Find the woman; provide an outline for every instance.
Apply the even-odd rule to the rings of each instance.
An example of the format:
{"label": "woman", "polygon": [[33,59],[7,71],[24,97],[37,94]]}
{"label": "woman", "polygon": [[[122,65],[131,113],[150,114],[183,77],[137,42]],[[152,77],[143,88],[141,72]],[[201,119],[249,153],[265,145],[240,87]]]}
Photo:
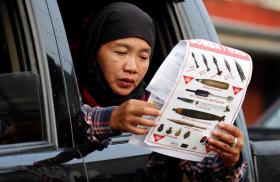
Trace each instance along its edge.
{"label": "woman", "polygon": [[[82,39],[81,44],[80,51],[78,55],[78,74],[82,92],[83,98],[87,104],[82,106],[83,117],[88,126],[87,132],[89,141],[103,147],[107,146],[110,137],[125,131],[140,135],[146,134],[148,130],[138,126],[140,125],[149,127],[156,126],[155,121],[149,120],[142,118],[143,115],[159,116],[160,112],[150,103],[145,102],[145,86],[143,79],[148,69],[155,41],[155,31],[151,18],[144,12],[137,7],[131,4],[118,2],[108,5],[98,14],[90,24],[85,39]],[[217,156],[213,158],[206,158],[200,163],[180,160],[157,154],[151,155],[145,174],[140,176],[144,180],[167,180],[168,176],[172,177],[173,182],[183,172],[189,177],[191,181],[198,181],[203,180],[214,181],[225,180],[236,181],[245,175],[246,167],[246,160],[243,159],[240,151],[243,146],[243,136],[241,131],[237,127],[224,123],[220,123],[218,127],[228,132],[213,131],[213,135],[217,139],[209,138],[207,146],[208,150],[217,152]],[[103,176],[102,179],[107,178]]]}

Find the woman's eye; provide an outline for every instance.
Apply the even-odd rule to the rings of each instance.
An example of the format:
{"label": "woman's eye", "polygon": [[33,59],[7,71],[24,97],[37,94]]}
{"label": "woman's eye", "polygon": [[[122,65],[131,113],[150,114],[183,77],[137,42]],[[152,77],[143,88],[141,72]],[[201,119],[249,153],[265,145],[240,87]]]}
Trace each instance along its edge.
{"label": "woman's eye", "polygon": [[127,53],[124,51],[115,51],[116,54],[121,55],[125,55]]}
{"label": "woman's eye", "polygon": [[143,60],[148,60],[150,58],[146,56],[141,56],[139,57]]}
{"label": "woman's eye", "polygon": [[149,55],[140,55],[139,57],[143,60],[149,60]]}

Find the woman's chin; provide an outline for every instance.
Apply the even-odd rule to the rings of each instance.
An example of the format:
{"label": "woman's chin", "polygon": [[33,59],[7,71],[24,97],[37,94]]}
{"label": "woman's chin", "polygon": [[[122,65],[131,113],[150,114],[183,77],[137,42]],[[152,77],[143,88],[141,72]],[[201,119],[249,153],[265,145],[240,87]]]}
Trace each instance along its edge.
{"label": "woman's chin", "polygon": [[114,90],[113,90],[115,94],[122,96],[126,96],[130,94],[133,90],[134,89],[123,88],[119,88]]}

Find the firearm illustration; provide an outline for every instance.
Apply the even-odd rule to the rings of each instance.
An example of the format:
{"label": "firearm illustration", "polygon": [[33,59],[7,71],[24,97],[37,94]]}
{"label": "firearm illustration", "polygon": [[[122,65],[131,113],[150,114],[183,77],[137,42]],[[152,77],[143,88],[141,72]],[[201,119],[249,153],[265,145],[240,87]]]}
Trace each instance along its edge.
{"label": "firearm illustration", "polygon": [[214,80],[208,79],[194,79],[197,81],[205,85],[216,88],[223,89],[227,90],[229,88],[229,84],[224,82]]}
{"label": "firearm illustration", "polygon": [[174,111],[178,114],[188,117],[195,118],[195,119],[208,120],[218,120],[220,123],[220,121],[224,121],[225,117],[226,116],[219,116],[212,114],[200,111],[194,110],[183,108],[174,108],[173,111]]}
{"label": "firearm illustration", "polygon": [[210,92],[203,90],[199,90],[201,89],[194,90],[186,89],[186,91],[192,92],[196,93],[194,94],[200,96],[204,97],[208,97],[210,96],[223,99],[227,100],[228,102],[232,102],[233,99],[235,99],[231,96],[226,97],[212,94]]}
{"label": "firearm illustration", "polygon": [[220,106],[218,106],[206,103],[199,101],[195,101],[190,99],[179,97],[177,97],[177,99],[182,101],[185,102],[199,106],[208,108],[212,108],[217,110],[225,112],[229,112],[230,110],[229,106],[224,107]]}

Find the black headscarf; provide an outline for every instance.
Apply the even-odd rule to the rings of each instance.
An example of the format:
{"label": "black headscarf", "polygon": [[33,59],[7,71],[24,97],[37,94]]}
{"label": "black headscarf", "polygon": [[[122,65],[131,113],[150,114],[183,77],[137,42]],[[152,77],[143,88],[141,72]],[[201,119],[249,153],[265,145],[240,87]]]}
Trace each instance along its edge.
{"label": "black headscarf", "polygon": [[86,29],[81,40],[77,56],[78,75],[82,84],[89,92],[95,101],[101,106],[105,106],[118,105],[129,99],[139,99],[144,95],[145,89],[145,84],[143,80],[128,96],[122,96],[118,95],[113,92],[105,79],[96,59],[96,54],[101,45],[114,40],[129,37],[137,37],[143,39],[150,45],[153,51],[155,40],[155,32],[152,20],[149,15],[134,5],[123,2],[118,2],[110,4],[103,8],[97,16],[93,17],[93,21],[89,22],[89,25]]}

